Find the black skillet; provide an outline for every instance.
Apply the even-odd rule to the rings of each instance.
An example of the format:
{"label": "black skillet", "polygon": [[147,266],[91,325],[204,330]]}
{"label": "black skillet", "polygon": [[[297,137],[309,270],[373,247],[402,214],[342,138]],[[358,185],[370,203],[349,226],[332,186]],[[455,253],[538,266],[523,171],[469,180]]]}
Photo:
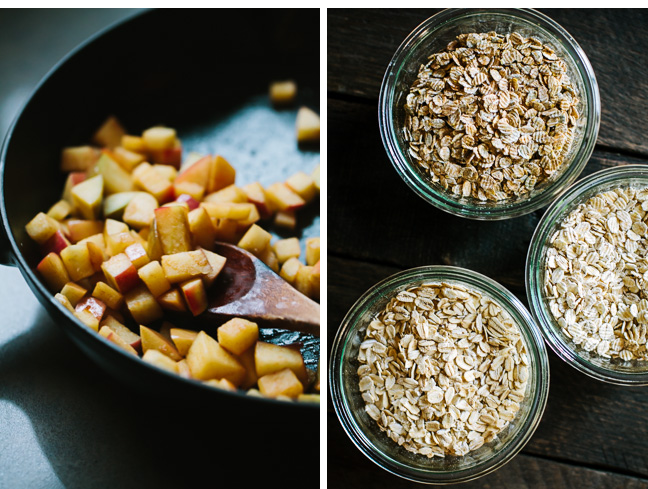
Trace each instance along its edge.
{"label": "black skillet", "polygon": [[[282,180],[299,169],[310,171],[319,161],[319,148],[298,147],[294,135],[295,108],[278,111],[270,106],[267,95],[270,81],[292,78],[298,83],[298,105],[307,105],[319,113],[319,10],[247,9],[150,10],[112,27],[84,43],[53,68],[32,95],[7,134],[2,151],[0,210],[2,215],[2,262],[18,266],[34,294],[71,339],[106,371],[141,392],[177,399],[182,403],[211,403],[226,402],[265,409],[316,411],[313,404],[286,403],[222,391],[158,370],[122,351],[82,325],[52,297],[34,270],[42,254],[25,232],[24,226],[37,212],[46,210],[60,198],[65,176],[59,171],[60,150],[65,146],[87,144],[94,131],[108,115],[116,115],[130,133],[136,134],[157,123],[177,128],[186,155],[189,151],[223,155],[237,168],[237,182],[259,181],[265,185]],[[320,339],[289,331],[263,329],[263,338],[278,343],[301,342],[308,367],[316,369]],[[299,215],[299,231],[303,243],[308,236],[319,236],[318,202]],[[269,229],[279,238],[282,231]],[[180,326],[191,327],[190,320]]]}

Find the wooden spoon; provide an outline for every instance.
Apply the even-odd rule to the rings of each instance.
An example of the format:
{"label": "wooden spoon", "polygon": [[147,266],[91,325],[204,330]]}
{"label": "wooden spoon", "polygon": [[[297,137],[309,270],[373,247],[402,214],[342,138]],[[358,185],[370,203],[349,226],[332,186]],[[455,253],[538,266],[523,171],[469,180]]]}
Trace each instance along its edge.
{"label": "wooden spoon", "polygon": [[208,292],[209,307],[201,316],[201,320],[224,322],[235,317],[241,317],[257,323],[260,327],[271,328],[279,328],[311,334],[320,337],[320,305],[300,292],[273,271],[254,255],[232,244],[216,242],[213,251],[226,258],[225,266]]}

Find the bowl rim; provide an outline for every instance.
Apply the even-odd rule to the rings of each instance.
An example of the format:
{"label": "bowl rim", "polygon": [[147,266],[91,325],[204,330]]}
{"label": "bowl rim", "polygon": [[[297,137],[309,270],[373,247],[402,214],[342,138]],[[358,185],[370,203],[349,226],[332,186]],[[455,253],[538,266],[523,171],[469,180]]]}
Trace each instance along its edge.
{"label": "bowl rim", "polygon": [[617,371],[596,365],[582,357],[568,342],[567,338],[554,326],[555,322],[545,310],[540,267],[536,266],[542,260],[546,241],[564,216],[574,209],[578,204],[612,184],[620,181],[640,178],[645,179],[645,183],[648,187],[648,164],[628,164],[599,170],[585,177],[564,191],[545,212],[538,223],[531,239],[525,265],[525,283],[529,309],[551,350],[569,365],[587,376],[606,383],[624,386],[648,386],[648,370],[637,373]]}
{"label": "bowl rim", "polygon": [[[328,372],[331,401],[338,419],[347,435],[356,447],[375,464],[392,474],[411,481],[428,484],[445,484],[470,481],[489,474],[507,463],[519,453],[534,433],[542,417],[547,402],[550,382],[550,372],[548,356],[544,340],[529,311],[517,297],[496,281],[478,272],[457,266],[435,265],[425,265],[399,271],[374,284],[360,296],[346,314],[333,340],[329,356]],[[503,306],[517,318],[522,318],[523,326],[518,325],[523,332],[528,354],[536,364],[533,373],[535,385],[535,396],[531,401],[530,408],[517,433],[493,456],[466,469],[450,471],[426,471],[412,468],[377,450],[356,421],[357,415],[350,410],[343,384],[342,362],[347,345],[358,332],[358,325],[367,314],[377,298],[388,292],[419,283],[438,283],[442,282],[462,284],[479,291]]]}
{"label": "bowl rim", "polygon": [[[379,92],[378,115],[379,129],[384,148],[391,163],[401,178],[413,192],[428,203],[448,213],[461,217],[478,220],[502,220],[527,214],[547,205],[565,188],[576,180],[591,156],[599,133],[601,116],[601,106],[599,89],[594,70],[586,54],[571,34],[551,18],[535,9],[523,8],[461,8],[442,10],[423,21],[405,37],[394,53],[385,71]],[[396,136],[398,129],[394,127],[393,112],[393,102],[395,86],[410,47],[425,37],[426,30],[432,27],[436,29],[461,16],[475,15],[481,13],[520,18],[533,23],[548,31],[557,40],[564,40],[564,44],[574,53],[570,57],[581,76],[585,90],[583,98],[588,111],[581,144],[574,154],[574,160],[552,181],[532,195],[506,202],[502,204],[473,205],[452,196],[448,193],[433,187],[414,171],[409,161],[400,150],[400,145]]]}

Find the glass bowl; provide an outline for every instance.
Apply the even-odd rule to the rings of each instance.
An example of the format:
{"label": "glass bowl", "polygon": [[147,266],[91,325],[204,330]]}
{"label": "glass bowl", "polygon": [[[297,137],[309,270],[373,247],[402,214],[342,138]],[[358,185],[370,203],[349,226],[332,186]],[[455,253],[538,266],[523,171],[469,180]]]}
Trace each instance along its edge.
{"label": "glass bowl", "polygon": [[621,187],[648,187],[648,165],[625,165],[598,171],[579,181],[561,195],[556,200],[546,211],[537,226],[530,244],[526,262],[525,280],[530,311],[552,350],[564,361],[581,372],[601,381],[619,385],[648,385],[648,362],[639,360],[623,361],[619,359],[606,359],[600,356],[594,351],[590,353],[575,343],[565,334],[551,312],[546,298],[544,285],[546,277],[543,264],[546,259],[549,241],[565,217],[581,203],[599,193]]}
{"label": "glass bowl", "polygon": [[[414,192],[432,205],[452,214],[472,219],[487,220],[506,219],[526,214],[549,204],[561,191],[574,182],[591,156],[599,131],[601,109],[598,85],[591,64],[583,51],[570,34],[548,17],[532,9],[447,9],[427,19],[409,34],[396,51],[388,66],[382,82],[379,100],[379,124],[382,140],[389,158],[397,172]],[[484,201],[471,197],[457,197],[437,183],[433,183],[427,172],[421,168],[410,154],[403,134],[406,112],[404,107],[410,87],[417,76],[419,67],[426,62],[428,56],[443,49],[459,34],[490,31],[505,34],[517,31],[526,37],[533,36],[552,47],[567,65],[567,73],[580,94],[578,123],[574,132],[574,138],[561,169],[520,197],[496,201]]]}
{"label": "glass bowl", "polygon": [[[329,366],[330,391],[334,409],[345,431],[357,448],[372,461],[390,473],[412,481],[431,484],[447,484],[472,480],[490,473],[503,465],[518,453],[531,437],[541,418],[547,400],[549,384],[549,368],[546,349],[541,335],[528,311],[514,295],[494,281],[478,273],[461,268],[445,266],[425,266],[399,272],[373,286],[354,304],[345,317],[333,341]],[[428,458],[411,452],[400,446],[379,429],[378,425],[366,412],[359,385],[358,368],[360,364],[357,358],[360,345],[370,322],[398,292],[421,284],[446,283],[460,285],[479,292],[501,306],[520,328],[526,347],[530,370],[524,399],[514,419],[495,439],[464,455]]]}

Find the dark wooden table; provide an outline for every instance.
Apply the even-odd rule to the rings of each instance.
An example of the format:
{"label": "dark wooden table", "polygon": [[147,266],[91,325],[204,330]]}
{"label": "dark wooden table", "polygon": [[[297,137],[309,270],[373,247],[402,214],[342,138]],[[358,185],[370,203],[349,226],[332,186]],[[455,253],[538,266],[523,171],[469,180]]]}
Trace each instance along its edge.
{"label": "dark wooden table", "polygon": [[[368,287],[397,271],[424,264],[450,264],[476,270],[502,283],[526,303],[524,284],[524,264],[529,241],[543,210],[518,218],[496,222],[471,221],[443,213],[416,196],[396,174],[385,153],[378,130],[377,103],[382,76],[396,48],[408,33],[437,10],[328,10],[328,143],[327,147],[328,283],[328,349],[345,313]],[[551,372],[550,392],[546,411],[536,432],[523,451],[508,464],[492,474],[460,487],[556,488],[561,487],[648,488],[648,388],[614,386],[595,381],[562,362],[556,355],[549,351]],[[648,38],[645,34],[648,12],[643,10],[609,9],[569,10],[544,10],[575,37],[591,61],[601,90],[602,120],[596,149],[581,177],[605,167],[634,163],[648,163],[648,140],[645,129],[648,118]],[[328,483],[334,488],[388,487],[392,489],[415,485],[381,470],[356,449],[342,429],[328,400]]]}

